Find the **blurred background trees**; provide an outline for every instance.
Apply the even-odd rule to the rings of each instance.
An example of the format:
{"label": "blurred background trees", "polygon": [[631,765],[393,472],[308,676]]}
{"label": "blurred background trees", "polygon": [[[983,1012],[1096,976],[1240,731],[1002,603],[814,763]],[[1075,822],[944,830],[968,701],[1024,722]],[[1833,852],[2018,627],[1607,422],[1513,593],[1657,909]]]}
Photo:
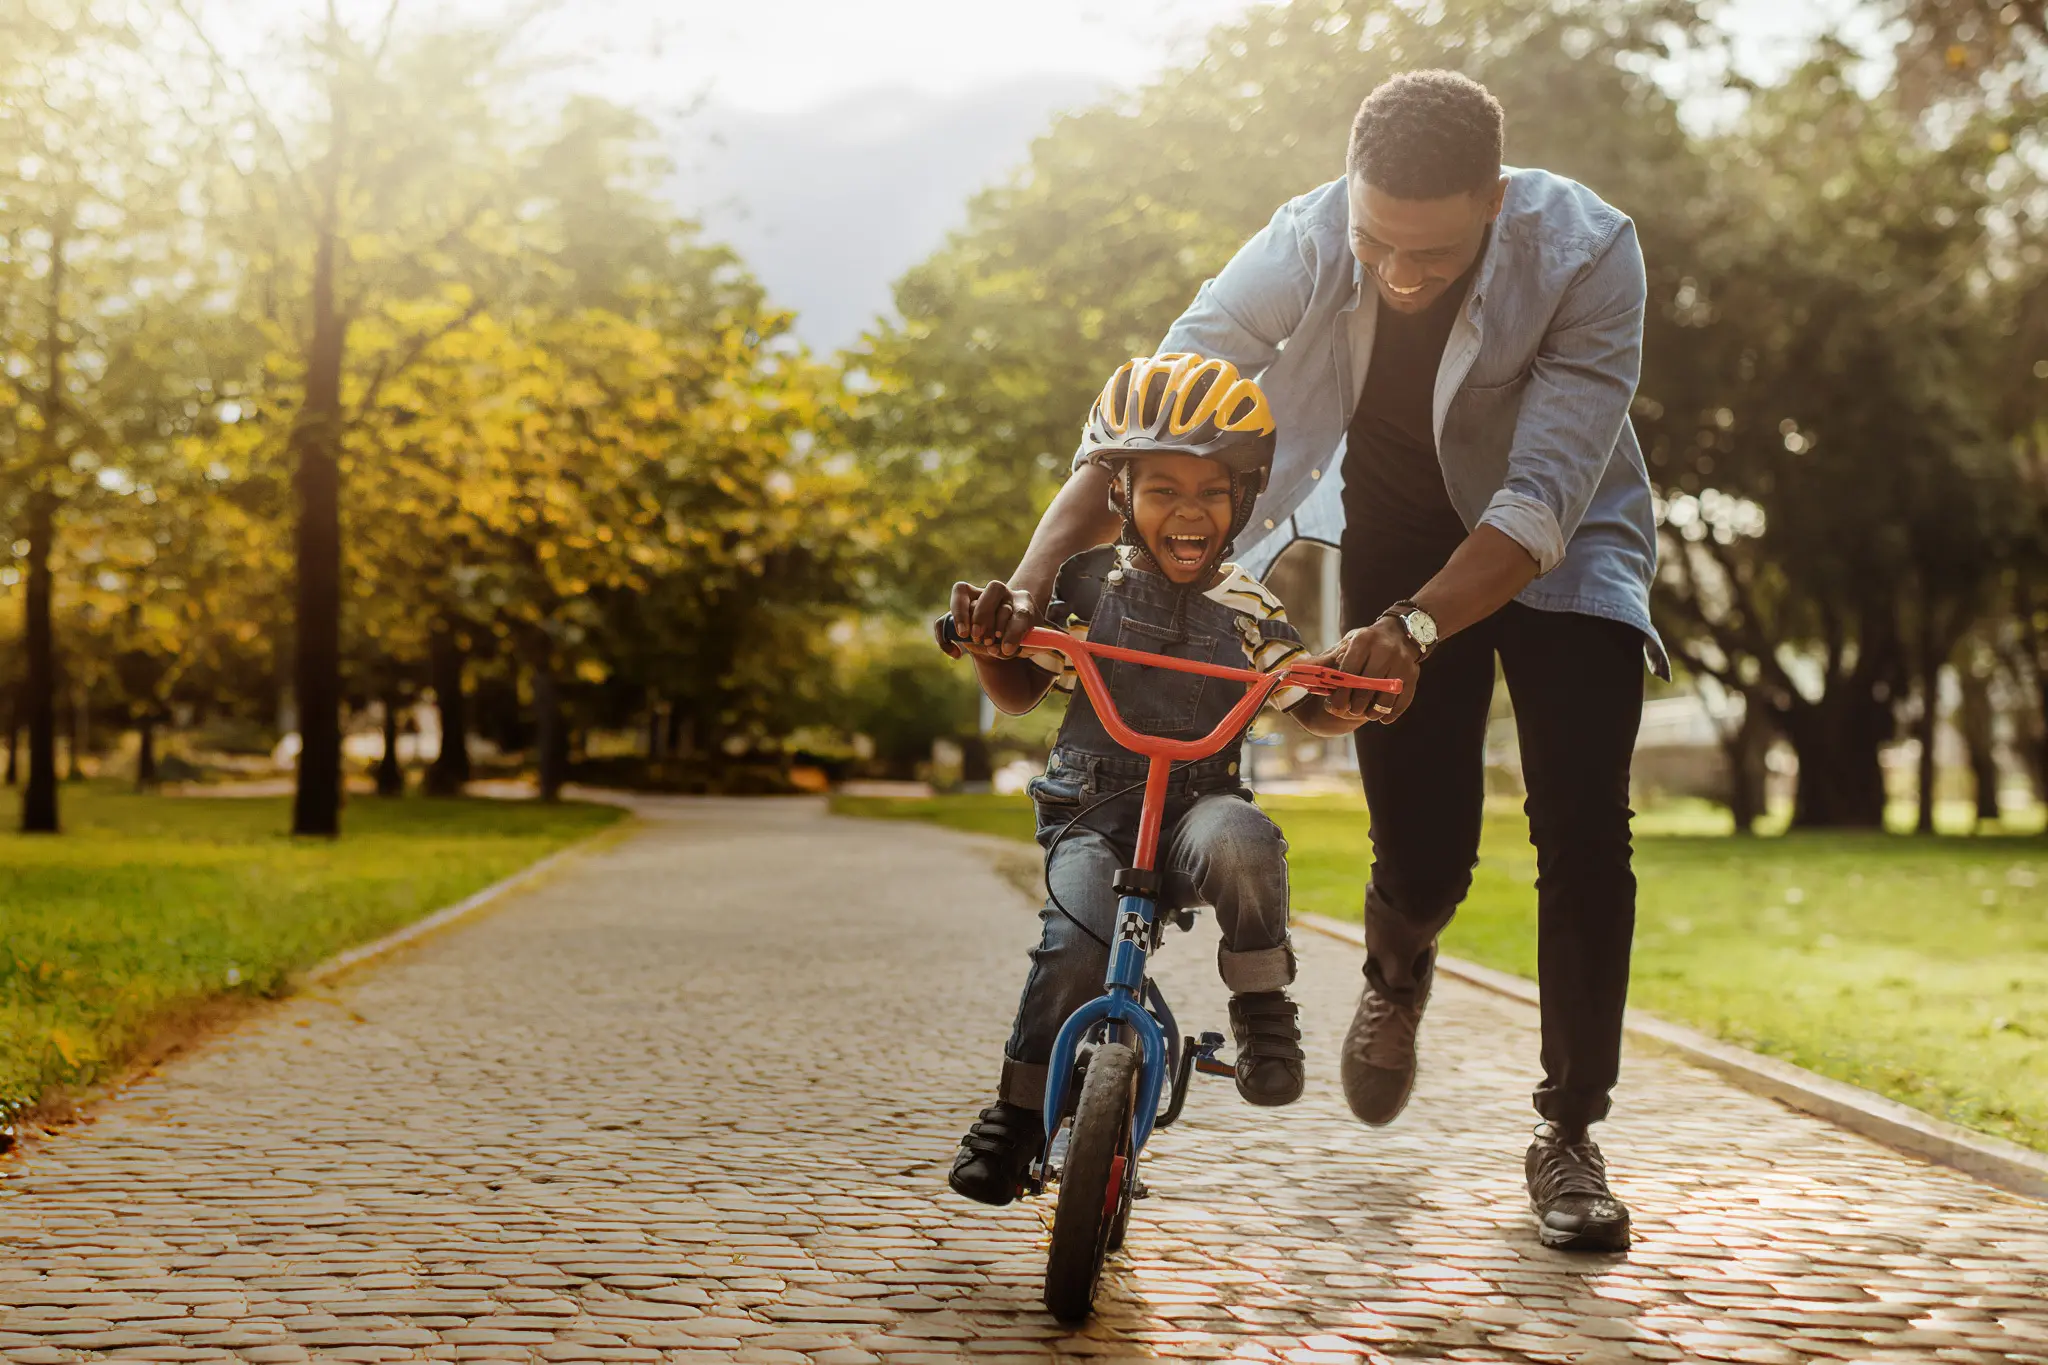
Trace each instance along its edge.
{"label": "blurred background trees", "polygon": [[[885,463],[921,459],[958,483],[928,541],[973,575],[1000,574],[1013,562],[1072,451],[1076,415],[1118,357],[1149,350],[1200,282],[1286,197],[1340,173],[1346,128],[1362,94],[1400,68],[1449,65],[1485,81],[1509,109],[1508,159],[1581,178],[1637,219],[1652,280],[1645,369],[1636,410],[1665,527],[1656,616],[1683,668],[1736,696],[1726,797],[1743,830],[1762,812],[1762,753],[1778,737],[1797,755],[1796,825],[1879,826],[1888,795],[1879,752],[1907,729],[1919,742],[1920,827],[1932,829],[1936,723],[1959,676],[1987,695],[1995,673],[2016,727],[2040,735],[2042,607],[2037,584],[2048,393],[2040,23],[2036,6],[1898,5],[1872,14],[1909,20],[1898,52],[1859,55],[1832,38],[1773,88],[1744,88],[1732,117],[1686,119],[1668,54],[1711,51],[1720,35],[1688,5],[1498,1],[1416,10],[1368,0],[1301,0],[1217,32],[1201,62],[1123,103],[1061,119],[1015,182],[982,195],[948,246],[898,285],[898,311],[853,358],[873,390],[862,405],[863,437]],[[1965,641],[1985,631],[2014,642],[1978,672],[1952,668]],[[1871,55],[1900,78],[1873,82]]]}
{"label": "blurred background trees", "polygon": [[822,770],[915,776],[948,740],[980,771],[976,702],[964,672],[925,658],[918,626],[954,579],[1006,572],[1059,477],[1101,376],[1153,344],[1196,289],[1281,202],[1341,173],[1346,129],[1362,95],[1398,69],[1450,65],[1487,82],[1510,110],[1509,159],[1580,178],[1636,218],[1650,267],[1652,307],[1637,417],[1664,521],[1657,615],[1687,680],[1720,699],[1730,804],[1744,830],[1763,811],[1765,754],[1778,743],[1797,756],[1792,820],[1807,826],[1881,824],[1891,789],[1881,757],[1916,739],[1922,826],[1932,828],[1938,735],[1958,735],[1981,812],[1996,814],[2001,761],[2048,788],[2048,242],[2042,133],[2048,38],[2038,3],[1868,0],[1858,18],[1889,47],[1830,39],[1764,86],[1726,76],[1715,11],[1678,0],[1307,0],[1253,9],[1154,84],[1056,119],[1014,175],[974,198],[957,233],[897,283],[896,310],[835,364],[808,354],[740,259],[670,207],[671,167],[642,115],[591,97],[540,98],[513,21],[354,24],[330,13],[252,70],[174,0],[24,0],[0,44],[0,693],[24,828],[56,829],[63,777],[93,767],[151,783],[193,754],[293,761],[298,832],[340,829],[345,735],[373,738],[378,791],[402,791],[410,764],[441,794],[477,775],[529,770],[550,796],[574,775],[693,788],[785,788],[797,757]]}

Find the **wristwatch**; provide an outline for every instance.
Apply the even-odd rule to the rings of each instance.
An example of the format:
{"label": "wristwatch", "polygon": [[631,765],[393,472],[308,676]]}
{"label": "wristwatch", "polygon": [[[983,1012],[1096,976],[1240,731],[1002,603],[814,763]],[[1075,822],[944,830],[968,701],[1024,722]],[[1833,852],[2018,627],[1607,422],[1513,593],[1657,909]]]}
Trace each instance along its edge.
{"label": "wristwatch", "polygon": [[1399,623],[1407,637],[1418,648],[1418,661],[1426,660],[1432,653],[1439,639],[1438,631],[1435,619],[1411,600],[1403,600],[1393,604],[1381,614],[1381,619],[1391,618]]}

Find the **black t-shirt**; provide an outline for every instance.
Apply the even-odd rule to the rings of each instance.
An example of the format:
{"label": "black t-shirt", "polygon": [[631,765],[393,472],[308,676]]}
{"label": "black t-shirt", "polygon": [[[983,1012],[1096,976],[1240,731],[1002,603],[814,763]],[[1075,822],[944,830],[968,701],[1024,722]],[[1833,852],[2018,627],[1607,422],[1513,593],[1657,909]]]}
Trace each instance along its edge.
{"label": "black t-shirt", "polygon": [[1344,466],[1344,561],[1348,567],[1367,559],[1413,564],[1427,576],[1440,568],[1468,533],[1449,499],[1437,453],[1432,417],[1434,391],[1447,337],[1464,305],[1473,271],[1469,270],[1424,311],[1412,315],[1381,305],[1365,383],[1349,427]]}

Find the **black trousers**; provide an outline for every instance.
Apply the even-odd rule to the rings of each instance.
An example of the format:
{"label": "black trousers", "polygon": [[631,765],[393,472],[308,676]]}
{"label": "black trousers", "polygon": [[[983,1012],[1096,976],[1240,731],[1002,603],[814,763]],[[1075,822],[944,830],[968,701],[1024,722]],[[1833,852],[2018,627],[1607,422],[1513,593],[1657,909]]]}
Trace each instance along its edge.
{"label": "black trousers", "polygon": [[[1356,738],[1374,857],[1365,903],[1368,980],[1392,998],[1413,1000],[1428,989],[1438,935],[1469,891],[1477,859],[1484,807],[1484,742],[1497,658],[1514,706],[1532,841],[1536,847],[1543,1081],[1533,1095],[1538,1114],[1558,1125],[1590,1124],[1606,1117],[1618,1070],[1635,910],[1628,777],[1643,701],[1643,637],[1629,625],[1581,614],[1540,611],[1513,602],[1490,618],[1445,641],[1422,666],[1414,701],[1396,724],[1361,726]],[[1347,627],[1368,624],[1387,606],[1416,592],[1443,562],[1355,553],[1345,546],[1344,602]]]}

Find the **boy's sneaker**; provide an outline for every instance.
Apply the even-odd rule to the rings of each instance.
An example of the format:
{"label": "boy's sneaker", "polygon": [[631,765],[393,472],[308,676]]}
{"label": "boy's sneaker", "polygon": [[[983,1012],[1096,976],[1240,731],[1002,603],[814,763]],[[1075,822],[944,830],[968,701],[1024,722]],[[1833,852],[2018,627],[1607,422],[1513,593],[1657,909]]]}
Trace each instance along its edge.
{"label": "boy's sneaker", "polygon": [[1229,1005],[1229,1019],[1238,1051],[1235,1066],[1235,1082],[1241,1097],[1251,1104],[1270,1107],[1291,1104],[1303,1094],[1305,1076],[1297,1007],[1283,990],[1232,995]]}
{"label": "boy's sneaker", "polygon": [[957,1193],[981,1203],[999,1207],[1011,1203],[1022,1193],[1030,1164],[1044,1148],[1044,1127],[1038,1110],[1025,1109],[1000,1100],[983,1111],[964,1136],[948,1177],[949,1186]]}

